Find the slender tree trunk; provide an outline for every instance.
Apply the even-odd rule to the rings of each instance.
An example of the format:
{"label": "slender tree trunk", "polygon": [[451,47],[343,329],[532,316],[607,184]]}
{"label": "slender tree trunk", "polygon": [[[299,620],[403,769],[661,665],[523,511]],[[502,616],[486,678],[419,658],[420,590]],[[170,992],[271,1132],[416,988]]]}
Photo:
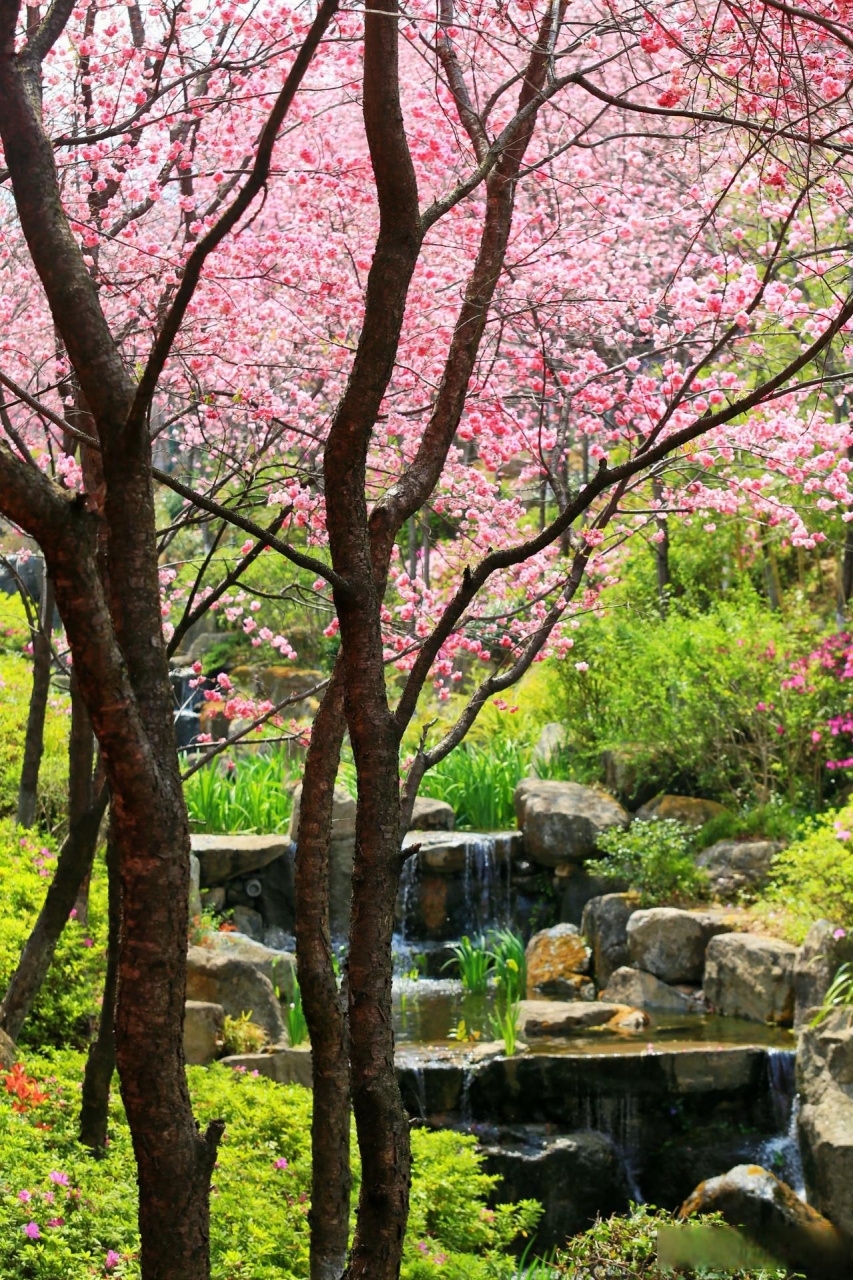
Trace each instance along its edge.
{"label": "slender tree trunk", "polygon": [[36,821],[39,773],[44,746],[44,730],[51,676],[51,637],[54,608],[54,589],[45,560],[39,625],[33,637],[33,682],[25,738],[17,808],[17,824],[26,829],[33,827]]}
{"label": "slender tree trunk", "polygon": [[101,1013],[97,1035],[90,1046],[84,1075],[80,1119],[80,1141],[99,1157],[106,1153],[110,1088],[115,1066],[115,1037],[114,1032],[118,969],[118,958],[120,923],[120,881],[114,840],[109,836],[107,846],[108,898],[109,921],[107,959]]}
{"label": "slender tree trunk", "polygon": [[349,1232],[351,1178],[350,1169],[350,1083],[346,1014],[334,971],[329,912],[329,853],[335,781],[346,723],[343,702],[343,666],[339,657],[330,684],[315,719],[303,777],[296,861],[296,949],[299,984],[312,1047],[313,1098],[310,1280],[338,1280],[345,1269]]}
{"label": "slender tree trunk", "polygon": [[[669,539],[668,522],[665,518],[657,517],[656,524],[659,537],[655,547],[656,574],[660,609],[663,614],[667,613],[671,589],[671,579],[669,559]],[[653,498],[658,502],[662,500],[663,494],[663,487],[659,480],[653,480],[652,485]]]}
{"label": "slender tree trunk", "polygon": [[82,881],[91,867],[101,820],[106,806],[107,790],[104,786],[91,807],[74,822],[61,848],[53,878],[38,918],[25,945],[0,1007],[0,1027],[15,1041],[47,974],[60,936],[72,909]]}
{"label": "slender tree trunk", "polygon": [[[94,738],[90,718],[83,699],[72,667],[70,683],[71,707],[71,723],[68,752],[69,768],[69,823],[75,822],[93,804],[95,783],[94,774]],[[74,906],[78,921],[85,926],[88,922],[88,907],[90,874],[86,874],[80,887]]]}

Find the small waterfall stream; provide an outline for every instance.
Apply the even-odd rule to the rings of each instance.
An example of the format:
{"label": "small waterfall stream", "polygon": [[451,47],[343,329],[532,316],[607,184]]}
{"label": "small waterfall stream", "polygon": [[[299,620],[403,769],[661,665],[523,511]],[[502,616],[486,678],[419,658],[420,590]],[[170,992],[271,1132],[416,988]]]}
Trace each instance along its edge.
{"label": "small waterfall stream", "polygon": [[767,1052],[767,1071],[771,1101],[779,1126],[779,1133],[761,1144],[757,1153],[758,1162],[789,1185],[802,1200],[806,1199],[803,1169],[798,1135],[799,1098],[796,1092],[796,1054],[794,1050],[772,1049]]}

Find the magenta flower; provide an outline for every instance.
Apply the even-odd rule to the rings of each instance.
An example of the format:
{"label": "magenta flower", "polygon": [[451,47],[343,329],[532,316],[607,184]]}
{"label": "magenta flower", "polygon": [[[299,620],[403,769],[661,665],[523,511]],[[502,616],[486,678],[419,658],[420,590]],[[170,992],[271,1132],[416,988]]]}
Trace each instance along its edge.
{"label": "magenta flower", "polygon": [[93,947],[93,940],[89,938],[84,938],[86,939],[82,939],[82,945],[86,947]]}
{"label": "magenta flower", "polygon": [[833,936],[834,940],[839,940],[846,937],[846,930],[843,928],[839,928],[834,931]]}
{"label": "magenta flower", "polygon": [[26,1203],[32,1198],[32,1193],[28,1190],[21,1190],[18,1194],[18,1198],[21,1202]]}
{"label": "magenta flower", "polygon": [[49,1177],[51,1181],[59,1185],[68,1186],[70,1181],[67,1173],[56,1171],[55,1170],[50,1172]]}
{"label": "magenta flower", "polygon": [[38,1225],[33,1221],[31,1221],[26,1224],[24,1231],[25,1235],[30,1239],[37,1240],[41,1238],[41,1234]]}
{"label": "magenta flower", "polygon": [[286,1158],[281,1157],[274,1160],[274,1167],[277,1169],[288,1169],[288,1162]]}
{"label": "magenta flower", "polygon": [[65,1219],[61,1217],[54,1217],[48,1221],[47,1226],[51,1228],[55,1228],[63,1226],[65,1222]]}
{"label": "magenta flower", "polygon": [[121,1260],[120,1256],[115,1250],[109,1250],[106,1256],[105,1263],[105,1270],[111,1270],[115,1268]]}

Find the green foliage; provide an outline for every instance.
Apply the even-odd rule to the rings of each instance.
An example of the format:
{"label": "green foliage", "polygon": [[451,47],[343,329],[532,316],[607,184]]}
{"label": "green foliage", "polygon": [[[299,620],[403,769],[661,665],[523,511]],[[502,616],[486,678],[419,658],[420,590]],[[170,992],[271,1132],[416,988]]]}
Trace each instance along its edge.
{"label": "green foliage", "polygon": [[223,766],[219,761],[198,771],[187,780],[184,790],[191,824],[194,830],[206,833],[267,833],[287,831],[293,804],[290,785],[298,781],[301,771],[299,763],[281,751],[267,756],[241,756],[236,762],[230,761]]}
{"label": "green foliage", "polygon": [[285,1018],[290,1046],[296,1046],[305,1042],[308,1038],[308,1028],[303,1009],[300,985],[294,974],[291,999],[285,1008]]}
{"label": "green foliage", "polygon": [[811,1024],[812,1027],[820,1025],[836,1007],[848,1007],[853,1006],[853,965],[846,961],[838,969],[828,989],[821,1007]]}
{"label": "green foliage", "polygon": [[[0,657],[0,816],[13,815],[16,810],[23,748],[32,684],[32,666],[29,660],[22,656],[4,655]],[[69,702],[67,696],[51,689],[44,731],[44,751],[39,772],[38,821],[40,826],[55,829],[61,820],[67,803],[67,749],[70,720],[68,713]]]}
{"label": "green foliage", "polygon": [[477,994],[485,992],[492,963],[492,955],[482,938],[473,944],[466,934],[459,942],[452,947],[453,957],[443,965],[443,969],[456,966],[463,985],[468,991]]}
{"label": "green foliage", "polygon": [[791,842],[798,833],[804,816],[775,797],[772,801],[735,812],[730,811],[716,816],[703,825],[697,836],[697,847],[706,848],[719,841],[751,838]]}
{"label": "green foliage", "polygon": [[[93,870],[90,892],[89,927],[84,930],[76,919],[70,919],[63,930],[52,963],[21,1034],[21,1043],[43,1046],[83,1045],[87,1041],[101,991],[106,945],[106,873],[99,858]],[[0,917],[0,990],[4,992],[40,910],[55,866],[55,845],[52,839],[18,831],[9,820],[0,821],[0,883],[2,887],[2,913]]]}
{"label": "green foliage", "polygon": [[[16,1112],[0,1078],[0,1274],[4,1280],[73,1280],[110,1275],[130,1280],[139,1278],[136,1176],[130,1137],[116,1088],[111,1099],[111,1139],[107,1158],[96,1162],[76,1140],[83,1055],[60,1053],[25,1064],[49,1097],[32,1108]],[[307,1280],[308,1274],[311,1092],[219,1066],[187,1070],[195,1113],[202,1127],[217,1116],[226,1120],[226,1135],[218,1154],[211,1204],[211,1280]],[[516,1268],[505,1249],[519,1233],[532,1231],[541,1209],[533,1203],[487,1209],[484,1202],[499,1180],[484,1174],[473,1137],[417,1130],[413,1132],[412,1210],[402,1269],[403,1280],[512,1280]],[[36,1223],[40,1239],[29,1239],[25,1229],[30,1222]],[[357,1189],[359,1170],[356,1159],[354,1174]]]}
{"label": "green foliage", "polygon": [[593,872],[625,883],[629,889],[637,893],[643,906],[692,901],[703,896],[707,891],[706,878],[693,859],[695,835],[688,827],[674,820],[667,819],[648,822],[635,821],[627,831],[612,828],[599,838],[598,844],[605,856],[587,864]]}
{"label": "green foliage", "polygon": [[[632,1204],[629,1214],[599,1220],[585,1232],[573,1238],[564,1250],[558,1253],[555,1268],[551,1273],[565,1277],[569,1280],[597,1280],[604,1277],[628,1277],[632,1280],[663,1280],[673,1274],[671,1270],[662,1270],[657,1264],[658,1235],[661,1229],[683,1226],[675,1214],[649,1206]],[[704,1280],[786,1280],[787,1270],[759,1265],[746,1269],[728,1269],[706,1268],[688,1273]],[[720,1215],[711,1214],[692,1217],[689,1224],[694,1227],[720,1227],[724,1223]]]}
{"label": "green foliage", "polygon": [[267,1035],[263,1028],[254,1023],[249,1012],[243,1012],[236,1018],[229,1015],[225,1015],[223,1041],[224,1053],[228,1055],[235,1054],[249,1054],[259,1052],[267,1042]]}
{"label": "green foliage", "polygon": [[518,999],[513,999],[507,990],[503,1002],[499,998],[493,1011],[489,1016],[489,1023],[494,1039],[503,1041],[506,1057],[513,1057],[516,1052],[518,1024],[520,1007]]}
{"label": "green foliage", "polygon": [[505,734],[497,734],[484,744],[464,742],[424,776],[420,790],[423,795],[450,803],[456,815],[456,827],[461,830],[493,831],[515,827],[513,797],[516,785],[529,771],[531,749],[526,743]]}
{"label": "green foliage", "polygon": [[813,921],[824,918],[848,928],[853,924],[853,806],[839,810],[831,810],[806,822],[800,839],[777,855],[772,864],[769,884],[760,901],[760,909],[775,913],[786,934],[792,941],[801,942]]}
{"label": "green foliage", "polygon": [[491,954],[493,961],[493,969],[499,989],[511,1001],[522,998],[526,992],[526,957],[523,939],[510,929],[495,930],[490,936]]}

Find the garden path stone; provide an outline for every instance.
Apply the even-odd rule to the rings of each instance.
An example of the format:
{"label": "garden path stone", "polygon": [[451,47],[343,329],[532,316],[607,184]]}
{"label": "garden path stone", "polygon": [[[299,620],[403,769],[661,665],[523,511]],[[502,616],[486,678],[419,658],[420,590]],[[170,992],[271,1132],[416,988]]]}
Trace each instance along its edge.
{"label": "garden path stone", "polygon": [[232,879],[263,868],[276,859],[290,853],[292,841],[285,835],[226,835],[192,834],[191,839],[192,853],[198,858],[200,865],[200,884],[202,888],[223,884]]}
{"label": "garden path stone", "polygon": [[545,866],[554,867],[569,861],[581,861],[594,853],[598,839],[606,831],[613,828],[625,829],[631,821],[628,813],[614,798],[604,791],[575,783],[524,778],[518,783],[513,797],[518,824],[524,834],[524,857]]}
{"label": "garden path stone", "polygon": [[185,1012],[183,1038],[184,1055],[188,1065],[207,1065],[218,1058],[222,1048],[225,1012],[219,1003],[189,1000],[185,1003]]}
{"label": "garden path stone", "polygon": [[627,942],[630,959],[633,965],[670,984],[700,982],[703,975],[706,948],[713,935],[731,930],[731,922],[722,914],[709,911],[690,911],[673,907],[658,907],[635,911],[627,923]]}
{"label": "garden path stone", "polygon": [[772,1022],[787,1026],[793,1022],[794,1002],[794,966],[798,948],[779,939],[752,934],[729,933],[712,938],[707,948],[704,987],[707,1002],[719,1014],[760,1022]]}

